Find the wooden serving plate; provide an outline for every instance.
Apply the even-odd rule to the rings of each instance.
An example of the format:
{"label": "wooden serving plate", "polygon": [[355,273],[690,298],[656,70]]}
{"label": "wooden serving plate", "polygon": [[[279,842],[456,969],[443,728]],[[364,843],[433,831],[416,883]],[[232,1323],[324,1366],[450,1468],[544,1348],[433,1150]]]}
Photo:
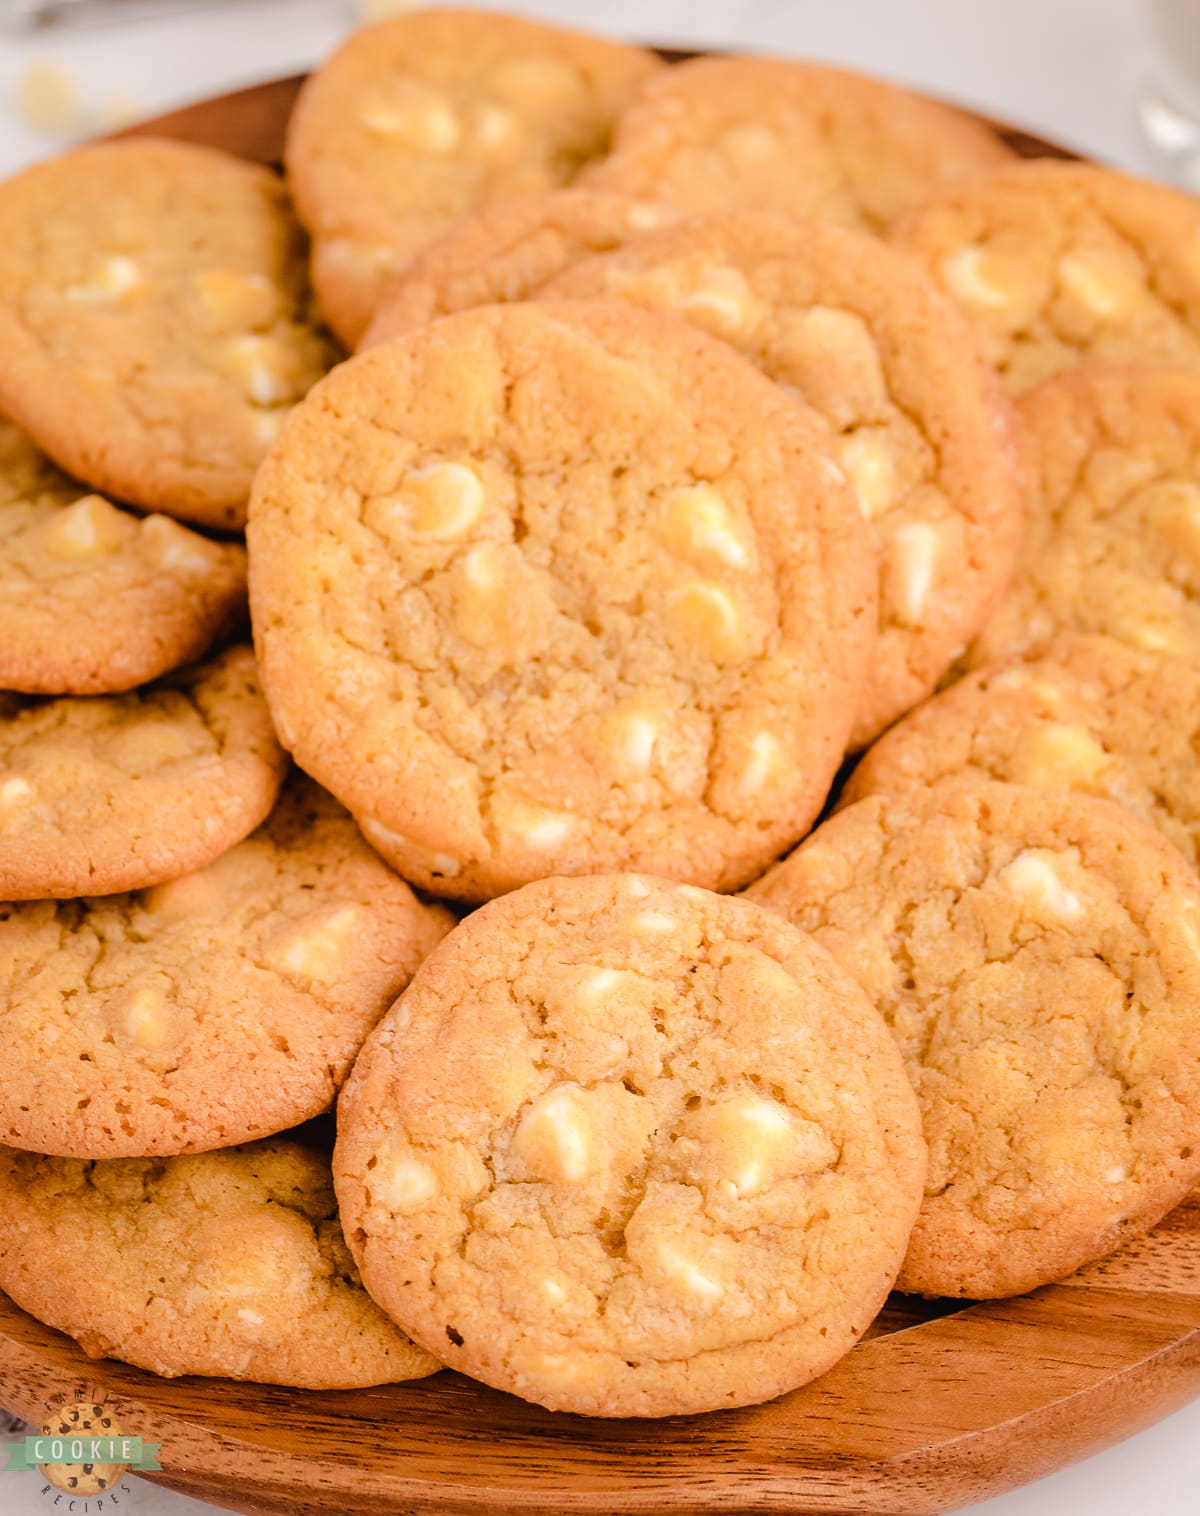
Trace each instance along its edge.
{"label": "wooden serving plate", "polygon": [[[760,1407],[651,1422],[593,1420],[545,1411],[446,1371],[411,1385],[319,1393],[193,1378],[165,1380],[115,1362],[91,1360],[69,1339],[37,1323],[0,1294],[0,1401],[36,1424],[50,1395],[96,1385],[118,1403],[124,1430],[161,1445],[162,1484],[256,1516],[445,1513],[560,1516],[565,1513],[827,1512],[911,1516],[948,1510],[1019,1485],[1133,1433],[1200,1393],[1200,1203],[1174,1211],[1153,1233],[1064,1282],[1015,1300],[969,1305],[894,1297],[864,1341],[817,1383]],[[286,79],[194,106],[133,130],[218,146],[266,162],[277,162],[299,79]],[[1023,156],[1074,156],[1035,137],[997,125],[1003,137]]]}

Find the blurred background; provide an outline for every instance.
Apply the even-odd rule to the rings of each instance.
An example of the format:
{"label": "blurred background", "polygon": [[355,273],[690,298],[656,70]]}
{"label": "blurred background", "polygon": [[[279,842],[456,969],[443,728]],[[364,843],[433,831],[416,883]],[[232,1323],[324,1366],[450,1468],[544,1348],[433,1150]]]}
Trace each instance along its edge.
{"label": "blurred background", "polygon": [[[1139,129],[1139,91],[1151,52],[1148,11],[1181,15],[1200,49],[1200,0],[902,0],[603,0],[523,0],[515,7],[531,15],[665,44],[787,51],[858,66],[975,106],[1125,168],[1164,172]],[[68,0],[0,0],[0,174],[71,141],[221,91],[304,69],[363,19],[408,7],[381,0]],[[31,17],[65,13],[78,19],[28,26]],[[1165,120],[1164,131],[1187,137],[1187,124]]]}

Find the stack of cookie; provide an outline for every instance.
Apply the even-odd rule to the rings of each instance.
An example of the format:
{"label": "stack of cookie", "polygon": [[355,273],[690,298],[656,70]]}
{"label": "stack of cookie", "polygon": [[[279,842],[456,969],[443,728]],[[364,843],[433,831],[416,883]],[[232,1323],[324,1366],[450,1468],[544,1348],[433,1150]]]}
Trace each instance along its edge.
{"label": "stack of cookie", "polygon": [[[892,1288],[964,1297],[1012,1294],[1063,1276],[1158,1221],[1200,1179],[1200,781],[1200,207],[1185,197],[1078,164],[1020,163],[980,124],[874,81],[785,61],[711,59],[667,67],[645,51],[497,15],[438,10],[399,17],[352,39],[304,88],[288,134],[288,182],[216,152],[146,139],[89,148],[2,185],[0,486],[13,626],[1,654],[0,895],[8,980],[0,1020],[0,1287],[89,1350],[151,1368],[321,1387],[384,1382],[452,1367],[547,1406],[595,1415],[659,1415],[749,1404],[803,1384],[854,1346]],[[337,1105],[333,1171],[320,1117]]]}

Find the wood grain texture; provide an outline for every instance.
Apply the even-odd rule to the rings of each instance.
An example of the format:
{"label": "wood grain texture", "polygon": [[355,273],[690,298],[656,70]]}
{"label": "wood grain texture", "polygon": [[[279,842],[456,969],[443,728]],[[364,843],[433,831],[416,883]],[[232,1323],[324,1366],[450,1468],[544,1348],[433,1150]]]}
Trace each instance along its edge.
{"label": "wood grain texture", "polygon": [[[1142,1428],[1200,1392],[1200,1208],[1191,1203],[1172,1214],[1153,1233],[1065,1282],[1016,1300],[967,1306],[894,1297],[862,1344],[817,1383],[765,1406],[692,1418],[607,1422],[550,1413],[447,1372],[418,1383],[357,1392],[316,1393],[199,1379],[163,1380],[121,1364],[90,1360],[68,1339],[38,1324],[0,1294],[0,1402],[36,1422],[51,1394],[94,1383],[123,1404],[125,1429],[162,1445],[163,1484],[255,1516],[444,1513],[497,1516],[579,1513],[873,1513],[877,1516],[920,1516],[955,1508],[1037,1477]],[[280,159],[286,119],[300,82],[290,78],[188,108],[133,130],[209,144],[272,164]],[[1023,133],[997,128],[1023,156],[1073,156]]]}

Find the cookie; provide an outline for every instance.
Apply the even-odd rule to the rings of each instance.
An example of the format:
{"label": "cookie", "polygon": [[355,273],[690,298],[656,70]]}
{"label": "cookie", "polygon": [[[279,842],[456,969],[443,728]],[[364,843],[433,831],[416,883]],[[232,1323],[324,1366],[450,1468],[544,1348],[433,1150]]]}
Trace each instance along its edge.
{"label": "cookie", "polygon": [[338,368],[296,412],[256,481],[249,531],[252,609],[264,686],[283,745],[357,816],[369,840],[408,878],[451,898],[484,899],[540,877],[631,867],[722,889],[747,881],[805,831],[822,805],[843,752],[874,630],[877,570],[868,532],[817,423],[725,345],[670,319],[617,304],[561,303],[482,306],[371,349]]}
{"label": "cookie", "polygon": [[678,65],[647,81],[617,123],[610,155],[580,176],[580,186],[701,210],[773,210],[877,233],[943,186],[1010,161],[1013,155],[992,131],[962,113],[865,76],[815,64],[768,58],[705,58]]}
{"label": "cookie", "polygon": [[588,256],[610,251],[678,217],[678,211],[599,192],[568,189],[506,201],[460,223],[401,267],[387,284],[360,347],[408,333],[438,317],[483,304],[529,299],[560,271]]}
{"label": "cookie", "polygon": [[31,702],[0,696],[0,900],[67,898],[142,889],[199,869],[239,842],[267,817],[278,793],[287,762],[274,733],[250,648],[238,647],[157,685],[126,695]]}
{"label": "cookie", "polygon": [[892,229],[893,243],[917,258],[963,307],[1007,388],[1015,394],[1082,363],[1153,361],[1200,369],[1200,205],[1192,195],[1091,165],[1037,159],[941,192]]}
{"label": "cookie", "polygon": [[304,245],[279,178],[267,170],[224,153],[183,143],[141,138],[87,147],[35,165],[0,185],[0,350],[0,406],[55,462],[99,491],[203,525],[233,529],[243,523],[250,482],[287,409],[335,360],[333,348],[313,324],[306,282]]}
{"label": "cookie", "polygon": [[1099,637],[1063,637],[1032,660],[1005,659],[961,679],[892,728],[862,759],[842,794],[847,804],[869,795],[945,783],[970,783],[990,778],[1046,789],[1068,790],[1112,799],[1157,828],[1196,866],[1200,859],[1200,670]]}
{"label": "cookie", "polygon": [[1020,504],[1008,407],[961,314],[916,267],[867,235],[763,212],[705,214],[644,236],[624,250],[578,263],[546,285],[546,298],[617,298],[682,317],[728,342],[823,417],[863,513],[874,529],[880,552],[879,639],[855,720],[850,746],[859,748],[930,692],[995,606],[1013,568],[1020,531]]}
{"label": "cookie", "polygon": [[426,1376],[441,1366],[399,1332],[366,1294],[341,1233],[327,1160],[298,1143],[282,1139],[196,1155],[86,1162],[0,1148],[0,1287],[35,1318],[71,1336],[92,1358],[115,1358],[164,1376],[201,1375],[316,1389],[354,1388]]}
{"label": "cookie", "polygon": [[1200,884],[1190,866],[1161,836],[1105,799],[986,782],[864,798],[827,822],[748,894],[810,934],[861,982],[893,1030],[921,1104],[930,1161],[925,1197],[898,1283],[899,1289],[935,1296],[986,1298],[1018,1294],[1064,1276],[1151,1226],[1184,1198],[1200,1173]]}
{"label": "cookie", "polygon": [[926,1157],[913,1095],[886,1029],[851,979],[799,932],[747,903],[641,876],[540,881],[483,908],[446,939],[366,1044],[340,1102],[334,1174],[348,1240],[371,1294],[408,1333],[454,1368],[551,1408],[605,1416],[662,1416],[757,1403],[816,1377],[852,1346],[885,1301],[919,1204]]}
{"label": "cookie", "polygon": [[40,901],[0,906],[0,955],[4,989],[0,1007],[0,1137],[13,1146],[78,1158],[140,1157],[206,1150],[276,1133],[328,1107],[367,1033],[450,923],[449,913],[424,905],[372,854],[341,807],[306,782],[289,784],[264,826],[205,868],[143,892],[65,902]]}
{"label": "cookie", "polygon": [[1059,633],[1104,634],[1139,649],[1200,663],[1200,374],[1097,366],[1067,373],[1022,397],[1018,410],[1025,503],[1025,526],[1016,572],[997,610],[967,651],[966,666],[977,667],[1007,653],[1040,651]]}
{"label": "cookie", "polygon": [[638,84],[661,66],[656,56],[642,49],[509,16],[450,9],[403,14],[354,34],[305,84],[290,121],[286,151],[289,178],[299,214],[314,236],[313,278],[322,309],[338,335],[351,347],[362,334],[390,272],[457,222],[498,202],[562,187],[608,146],[613,120]]}
{"label": "cookie", "polygon": [[0,688],[34,694],[99,694],[131,689],[199,657],[245,614],[245,551],[239,544],[212,541],[161,514],[139,517],[120,509],[62,475],[17,429],[0,420],[0,677]]}

